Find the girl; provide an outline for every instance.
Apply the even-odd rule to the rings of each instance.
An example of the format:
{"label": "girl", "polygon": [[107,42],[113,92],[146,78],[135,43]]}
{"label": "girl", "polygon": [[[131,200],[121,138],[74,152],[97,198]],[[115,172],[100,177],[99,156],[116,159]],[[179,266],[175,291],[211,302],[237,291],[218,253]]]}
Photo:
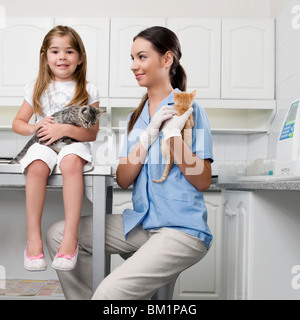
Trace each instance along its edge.
{"label": "girl", "polygon": [[[178,39],[172,31],[163,27],[152,27],[141,32],[134,39],[131,52],[132,60],[132,70],[139,85],[147,88],[147,93],[136,110],[128,116],[126,136],[117,171],[117,183],[126,190],[133,182],[132,202],[134,210],[126,209],[122,215],[114,214],[106,216],[106,252],[111,254],[132,255],[122,265],[112,271],[101,283],[94,294],[93,299],[108,299],[123,300],[150,299],[158,289],[175,280],[183,270],[198,262],[207,252],[211,244],[212,236],[207,223],[207,213],[202,192],[210,186],[211,178],[212,146],[209,121],[204,110],[197,102],[182,116],[175,116],[173,89],[184,91],[186,87],[186,78],[184,70],[180,64],[181,50]],[[92,245],[90,234],[92,229],[92,220],[88,217],[83,217],[80,226],[80,242],[85,250],[80,252],[77,270],[66,277],[63,273],[58,273],[66,298],[89,298],[92,292],[90,278],[91,259]],[[160,177],[164,169],[160,146],[160,138],[168,141],[177,164],[173,166],[165,182],[158,184],[151,180]],[[62,227],[61,222],[52,227],[48,232],[47,243],[52,256],[61,241]],[[194,118],[193,141],[191,149],[183,142],[180,133],[186,121],[193,111]]]}
{"label": "girl", "polygon": [[[83,170],[87,170],[91,165],[91,157],[90,144],[86,141],[95,141],[100,124],[94,125],[90,130],[70,125],[54,123],[51,115],[67,106],[89,104],[99,108],[98,89],[93,85],[86,82],[87,59],[84,46],[80,37],[75,30],[66,26],[56,26],[45,36],[40,52],[40,63],[38,76],[35,82],[28,85],[25,89],[25,99],[13,122],[13,130],[17,133],[25,136],[32,135],[37,132],[41,141],[50,140],[44,145],[37,143],[31,146],[20,163],[23,171],[26,175],[26,203],[27,225],[27,244],[24,254],[24,267],[28,270],[45,270],[47,267],[44,255],[41,231],[41,220],[46,192],[47,180],[56,165],[61,169],[63,180],[63,196],[65,212],[65,218],[64,237],[51,267],[61,270],[70,270],[75,267],[78,253],[78,225],[80,217],[84,186],[83,179]],[[58,156],[53,150],[45,146],[66,135],[81,142],[63,146]],[[36,120],[35,124],[28,123],[34,113]]]}

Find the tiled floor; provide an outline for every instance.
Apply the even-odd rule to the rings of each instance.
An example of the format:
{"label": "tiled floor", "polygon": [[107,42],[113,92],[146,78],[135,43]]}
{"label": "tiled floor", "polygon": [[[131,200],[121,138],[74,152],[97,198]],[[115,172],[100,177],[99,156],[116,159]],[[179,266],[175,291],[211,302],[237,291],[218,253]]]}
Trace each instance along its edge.
{"label": "tiled floor", "polygon": [[53,299],[64,299],[64,295],[62,289],[58,280],[29,280],[11,279],[7,279],[1,283],[0,290],[0,297],[7,298],[9,297],[13,299],[14,297],[19,299],[23,297],[24,298],[34,297],[38,298]]}

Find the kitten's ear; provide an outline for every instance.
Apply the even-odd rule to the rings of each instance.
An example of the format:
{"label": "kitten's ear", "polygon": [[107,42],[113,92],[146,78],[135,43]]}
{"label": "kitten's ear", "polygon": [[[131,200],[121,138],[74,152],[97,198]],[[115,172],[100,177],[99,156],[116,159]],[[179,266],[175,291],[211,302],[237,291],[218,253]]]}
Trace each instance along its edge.
{"label": "kitten's ear", "polygon": [[195,98],[196,94],[197,91],[195,89],[191,94],[192,97]]}
{"label": "kitten's ear", "polygon": [[107,112],[99,108],[96,108],[96,117],[99,118],[100,118],[101,115],[106,113]]}
{"label": "kitten's ear", "polygon": [[84,114],[88,113],[88,106],[83,106],[82,109],[82,113]]}

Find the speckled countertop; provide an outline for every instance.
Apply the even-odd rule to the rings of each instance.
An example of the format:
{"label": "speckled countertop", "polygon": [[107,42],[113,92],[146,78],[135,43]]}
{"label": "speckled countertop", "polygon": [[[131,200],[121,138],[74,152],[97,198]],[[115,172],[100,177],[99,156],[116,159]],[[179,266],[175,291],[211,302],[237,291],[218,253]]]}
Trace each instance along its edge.
{"label": "speckled countertop", "polygon": [[264,181],[240,181],[228,183],[217,183],[217,187],[221,189],[222,190],[248,190],[252,191],[259,190],[271,190],[278,191],[282,190],[289,191],[300,191],[300,180],[288,180],[272,179],[274,180]]}
{"label": "speckled countertop", "polygon": [[[221,192],[222,190],[218,185],[217,183],[218,179],[216,178],[212,178],[212,182],[210,188],[205,191],[206,192]],[[114,180],[113,186],[115,190],[122,190],[118,185],[116,182],[116,180]],[[128,189],[128,190],[132,190],[133,186],[131,185]]]}
{"label": "speckled countertop", "polygon": [[[294,179],[288,180],[287,178],[283,180],[274,178],[265,181],[259,177],[257,181],[253,180],[243,181],[239,181],[224,183],[218,183],[218,178],[212,178],[212,183],[209,189],[204,192],[220,192],[223,190],[248,190],[252,191],[259,190],[272,190],[276,191],[280,190],[291,191],[300,191],[300,179]],[[122,189],[114,181],[114,189]],[[132,185],[128,189],[132,189]]]}

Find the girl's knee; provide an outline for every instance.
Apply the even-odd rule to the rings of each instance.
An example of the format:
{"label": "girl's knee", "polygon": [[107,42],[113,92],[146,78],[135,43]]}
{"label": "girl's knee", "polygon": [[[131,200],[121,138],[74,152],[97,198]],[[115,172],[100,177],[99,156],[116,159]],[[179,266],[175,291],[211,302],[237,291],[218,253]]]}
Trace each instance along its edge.
{"label": "girl's knee", "polygon": [[60,169],[63,175],[64,174],[72,174],[80,172],[82,173],[85,160],[84,160],[75,154],[71,154],[64,156],[60,163]]}
{"label": "girl's knee", "polygon": [[48,177],[50,170],[48,166],[44,161],[40,160],[34,160],[27,168],[27,176],[30,175],[36,176],[39,177]]}

